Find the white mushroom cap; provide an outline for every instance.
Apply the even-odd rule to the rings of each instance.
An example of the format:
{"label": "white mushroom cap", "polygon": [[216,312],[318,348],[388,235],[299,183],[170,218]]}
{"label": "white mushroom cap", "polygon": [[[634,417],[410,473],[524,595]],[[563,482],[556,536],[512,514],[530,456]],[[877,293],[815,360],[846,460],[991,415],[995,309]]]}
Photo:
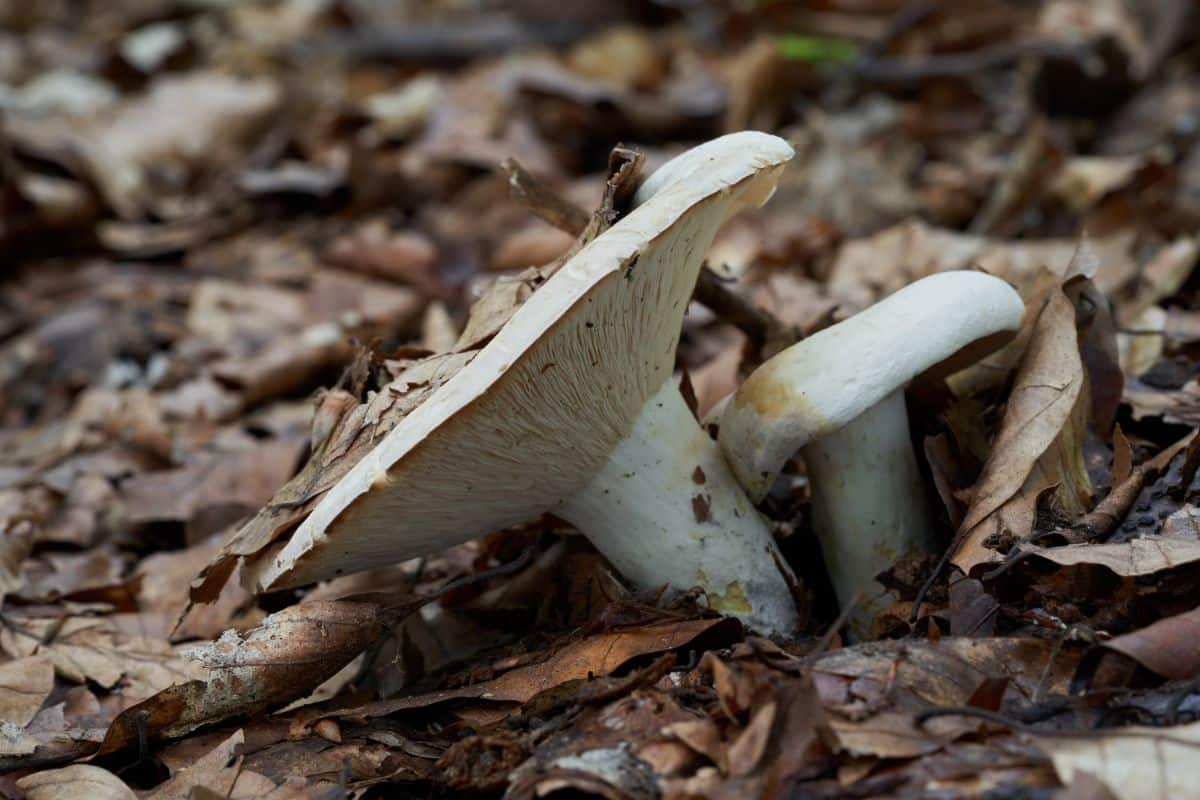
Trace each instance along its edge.
{"label": "white mushroom cap", "polygon": [[[636,208],[658,194],[668,185],[687,181],[700,176],[719,162],[729,158],[731,145],[748,148],[777,146],[783,141],[769,134],[753,131],[747,131],[717,138],[691,148],[666,162],[643,181],[634,194],[633,204]],[[746,200],[746,204],[760,206],[768,200],[775,189],[775,181],[761,183],[766,194]]]}
{"label": "white mushroom cap", "polygon": [[837,431],[924,372],[981,343],[999,345],[992,337],[1017,331],[1025,308],[1017,292],[1002,280],[984,273],[964,271],[936,274],[913,283],[863,311],[788,348],[761,365],[726,402],[720,417],[720,439],[734,472],[753,500],[762,500],[787,459],[809,443]]}
{"label": "white mushroom cap", "polygon": [[248,564],[248,576],[262,590],[284,588],[431,553],[490,531],[522,522],[563,505],[591,482],[629,433],[647,401],[656,396],[671,377],[682,318],[705,254],[719,225],[742,205],[765,201],[793,150],[774,136],[749,132],[726,136],[704,146],[704,171],[679,173],[688,179],[656,180],[653,196],[578,253],[548,280],[471,362],[403,420],[326,494],[281,548],[267,549]]}

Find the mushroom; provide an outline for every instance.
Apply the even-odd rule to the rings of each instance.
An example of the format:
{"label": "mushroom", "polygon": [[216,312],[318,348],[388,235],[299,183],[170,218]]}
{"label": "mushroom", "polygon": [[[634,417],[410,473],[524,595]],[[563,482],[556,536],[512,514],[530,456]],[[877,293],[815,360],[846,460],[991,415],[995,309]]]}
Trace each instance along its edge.
{"label": "mushroom", "polygon": [[1022,321],[1024,306],[1017,292],[1004,281],[981,272],[941,273],[919,280],[863,311],[788,348],[764,363],[719,407],[719,441],[739,481],[755,502],[762,501],[787,459],[802,450],[810,485],[813,523],[834,589],[843,608],[861,590],[863,599],[850,618],[852,634],[862,637],[884,594],[874,577],[906,554],[930,549],[933,530],[926,494],[911,444],[904,393],[911,380],[928,371],[945,375],[987,354],[1012,337]]}
{"label": "mushroom", "polygon": [[672,377],[682,319],[706,252],[721,222],[742,207],[765,203],[793,150],[781,139],[763,133],[745,132],[722,137],[662,167],[671,180],[650,179],[653,192],[642,193],[640,205],[572,257],[513,316],[473,360],[398,424],[321,499],[285,542],[258,553],[247,565],[249,580],[261,591],[285,588],[435,552],[473,537],[551,512],[580,529],[624,576],[639,587],[701,588],[709,606],[767,633],[794,633],[798,623],[789,573],[766,524],[738,484],[716,444],[693,417]]}

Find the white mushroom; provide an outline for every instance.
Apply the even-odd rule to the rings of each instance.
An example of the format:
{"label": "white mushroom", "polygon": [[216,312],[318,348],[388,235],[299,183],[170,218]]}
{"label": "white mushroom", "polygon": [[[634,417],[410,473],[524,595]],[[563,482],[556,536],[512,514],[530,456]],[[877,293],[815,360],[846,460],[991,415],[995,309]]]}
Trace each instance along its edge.
{"label": "white mushroom", "polygon": [[765,202],[793,151],[782,139],[748,131],[706,144],[698,171],[696,154],[681,156],[691,167],[670,181],[658,181],[642,204],[574,256],[538,290],[471,362],[403,420],[322,498],[282,547],[261,552],[247,567],[259,590],[285,588],[434,552],[479,535],[552,512],[583,531],[624,576],[641,587],[703,588],[709,605],[768,633],[793,633],[798,622],[787,571],[767,526],[735,480],[716,445],[693,418],[671,377],[682,319],[704,257],[721,222],[743,206]]}
{"label": "white mushroom", "polygon": [[719,410],[719,441],[739,481],[756,502],[764,497],[787,459],[802,449],[810,484],[814,527],[838,600],[844,605],[860,590],[865,598],[851,618],[851,631],[860,637],[877,609],[883,591],[874,577],[903,555],[929,549],[932,527],[925,491],[912,448],[903,391],[915,377],[937,366],[948,372],[995,349],[1018,329],[1025,309],[1019,295],[1005,281],[976,271],[937,274],[916,282],[863,311],[788,348],[761,365]]}

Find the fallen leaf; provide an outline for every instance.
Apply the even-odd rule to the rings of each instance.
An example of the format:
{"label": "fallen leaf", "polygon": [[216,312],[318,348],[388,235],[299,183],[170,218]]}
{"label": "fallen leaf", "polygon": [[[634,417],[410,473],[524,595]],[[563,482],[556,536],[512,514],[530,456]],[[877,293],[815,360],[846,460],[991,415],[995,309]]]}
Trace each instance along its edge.
{"label": "fallen leaf", "polygon": [[230,629],[215,642],[190,646],[180,652],[191,661],[195,678],[172,685],[120,714],[111,725],[99,753],[117,752],[147,737],[154,739],[179,737],[205,725],[283,705],[309,693],[384,634],[386,615],[376,603],[341,601],[320,601],[285,609],[264,619],[261,625],[241,636]]}
{"label": "fallen leaf", "polygon": [[1094,774],[1119,800],[1142,800],[1146,798],[1195,798],[1199,795],[1192,770],[1200,744],[1200,722],[1181,726],[1160,728],[1130,726],[1111,731],[1098,731],[1091,735],[1064,737],[1039,737],[1038,747],[1049,755],[1060,780],[1065,784],[1070,784],[1078,772]]}
{"label": "fallen leaf", "polygon": [[[1078,240],[1062,239],[1004,242],[932,227],[914,220],[896,225],[870,237],[847,241],[838,253],[827,283],[828,292],[847,309],[858,310],[920,278],[938,272],[976,267],[1006,280],[1020,288],[1031,285],[1039,272],[1045,268],[1063,277],[1067,274],[1078,248]],[[1107,296],[1129,285],[1137,275],[1139,264],[1132,256],[1133,235],[1129,232],[1118,232],[1108,236],[1089,239],[1098,263],[1093,281]]]}
{"label": "fallen leaf", "polygon": [[44,656],[32,656],[0,664],[0,719],[22,729],[32,720],[54,687],[54,672],[52,660]]}
{"label": "fallen leaf", "polygon": [[16,784],[25,794],[28,800],[77,800],[84,798],[99,800],[138,800],[134,792],[112,773],[95,766],[84,764],[76,764],[62,768],[35,773],[17,780]]}
{"label": "fallen leaf", "polygon": [[268,440],[233,452],[198,454],[192,462],[177,469],[142,473],[122,482],[120,488],[123,499],[130,509],[129,520],[136,524],[176,522],[185,525],[188,542],[197,542],[256,511],[293,475],[304,441]]}
{"label": "fallen leaf", "polygon": [[187,166],[218,162],[226,148],[236,145],[258,130],[282,100],[281,93],[274,83],[260,79],[241,79],[208,72],[197,72],[185,75],[168,74],[153,81],[147,93],[123,103],[113,113],[92,122],[80,137],[79,149],[110,204],[126,219],[138,218],[147,199],[143,194],[153,166],[174,162]]}
{"label": "fallen leaf", "polygon": [[377,716],[390,715],[403,710],[418,709],[453,700],[482,700],[488,703],[523,703],[566,682],[607,675],[635,657],[663,652],[683,647],[702,636],[724,641],[733,640],[740,625],[729,617],[661,623],[629,630],[596,635],[562,647],[543,662],[513,669],[493,679],[457,689],[442,690],[419,695],[375,702],[352,711],[355,715]]}
{"label": "fallen leaf", "polygon": [[1039,495],[1051,486],[1062,510],[1073,515],[1082,514],[1092,491],[1082,459],[1082,444],[1087,406],[1086,377],[1076,334],[1076,309],[1065,292],[1054,290],[1042,309],[1018,371],[1001,426],[979,479],[959,532],[959,542],[950,561],[968,574],[976,566],[998,560],[1001,556],[987,544],[1002,534],[1022,538],[1032,530]]}
{"label": "fallen leaf", "polygon": [[1025,551],[1063,566],[1086,564],[1103,566],[1122,576],[1129,577],[1150,575],[1165,570],[1200,561],[1200,542],[1176,540],[1164,537],[1141,537],[1128,542],[1100,544],[1072,544],[1055,547],[1026,547]]}
{"label": "fallen leaf", "polygon": [[188,766],[173,774],[171,778],[154,789],[144,800],[193,800],[197,795],[196,789],[203,788],[216,797],[227,798],[231,796],[241,770],[240,752],[245,742],[243,730],[239,730]]}
{"label": "fallen leaf", "polygon": [[1183,680],[1194,678],[1200,670],[1200,608],[1161,619],[1141,629],[1124,634],[1102,643],[1103,647],[1123,654],[1137,661],[1147,668],[1168,679]]}

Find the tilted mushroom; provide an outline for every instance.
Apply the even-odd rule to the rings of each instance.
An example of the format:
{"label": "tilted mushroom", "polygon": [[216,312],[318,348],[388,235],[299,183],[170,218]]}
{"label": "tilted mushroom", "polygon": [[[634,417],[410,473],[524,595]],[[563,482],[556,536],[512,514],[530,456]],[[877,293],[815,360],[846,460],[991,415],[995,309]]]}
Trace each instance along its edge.
{"label": "tilted mushroom", "polygon": [[933,528],[922,480],[911,445],[904,392],[914,377],[936,369],[944,375],[987,354],[1011,338],[1021,323],[1025,306],[1016,291],[1000,279],[976,271],[937,274],[915,282],[869,308],[786,349],[760,366],[719,410],[719,441],[738,479],[756,503],[764,497],[787,459],[802,450],[810,485],[814,528],[839,601],[844,605],[860,590],[865,598],[851,618],[851,631],[859,636],[875,612],[883,589],[873,579],[905,554],[928,549]]}
{"label": "tilted mushroom", "polygon": [[768,633],[793,633],[798,622],[787,571],[767,526],[734,479],[717,446],[694,419],[671,378],[682,318],[706,252],[721,222],[740,208],[765,202],[793,151],[782,139],[748,131],[709,142],[700,153],[680,156],[687,169],[664,165],[673,180],[657,180],[638,207],[570,259],[516,313],[472,361],[407,416],[331,489],[284,543],[259,553],[247,563],[248,576],[259,590],[281,589],[430,553],[550,511],[583,531],[625,577],[641,587],[669,586],[680,591],[699,585],[711,606]]}

